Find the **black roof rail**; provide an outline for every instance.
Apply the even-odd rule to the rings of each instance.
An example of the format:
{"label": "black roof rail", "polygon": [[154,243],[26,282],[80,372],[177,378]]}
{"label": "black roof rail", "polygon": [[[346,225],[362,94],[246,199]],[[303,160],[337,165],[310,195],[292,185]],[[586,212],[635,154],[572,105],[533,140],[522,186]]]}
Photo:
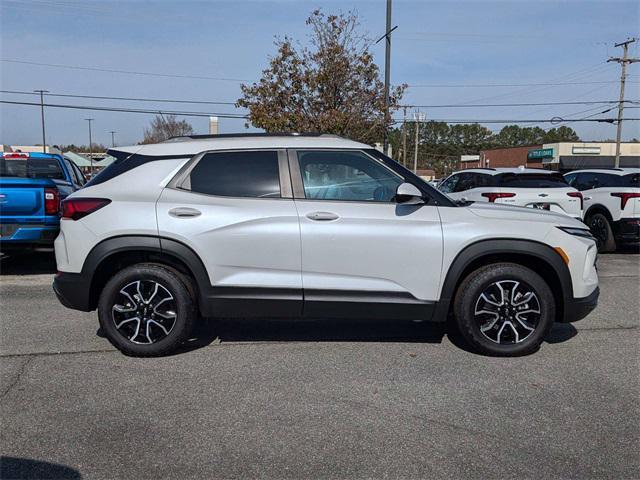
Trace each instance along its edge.
{"label": "black roof rail", "polygon": [[462,172],[465,170],[485,170],[496,171],[496,168],[486,167],[472,167],[470,168],[461,170],[458,172]]}
{"label": "black roof rail", "polygon": [[215,134],[186,135],[180,136],[173,136],[163,142],[167,142],[185,140],[212,139],[225,138],[265,137],[280,137],[284,136],[291,137],[295,137],[299,136],[304,137],[315,137],[326,136],[339,137],[338,135],[319,133],[321,132],[306,132],[302,133],[292,132],[256,132],[254,133],[237,133]]}

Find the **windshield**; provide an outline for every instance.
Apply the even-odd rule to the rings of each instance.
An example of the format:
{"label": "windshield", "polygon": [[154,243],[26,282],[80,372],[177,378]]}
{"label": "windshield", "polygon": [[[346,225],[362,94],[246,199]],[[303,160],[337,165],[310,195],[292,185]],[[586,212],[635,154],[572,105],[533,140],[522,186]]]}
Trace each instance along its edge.
{"label": "windshield", "polygon": [[64,179],[64,175],[58,160],[54,158],[3,158],[0,158],[0,176],[5,177],[33,178],[54,179]]}
{"label": "windshield", "polygon": [[500,175],[499,184],[501,187],[524,188],[564,188],[568,186],[563,176],[559,174],[550,174],[524,173],[518,174],[508,173]]}

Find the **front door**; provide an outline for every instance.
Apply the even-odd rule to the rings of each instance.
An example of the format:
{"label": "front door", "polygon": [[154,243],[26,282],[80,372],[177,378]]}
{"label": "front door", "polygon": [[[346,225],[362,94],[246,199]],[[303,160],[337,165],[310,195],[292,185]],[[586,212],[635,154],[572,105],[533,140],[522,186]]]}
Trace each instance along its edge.
{"label": "front door", "polygon": [[442,231],[437,207],[430,205],[402,205],[394,201],[396,187],[406,180],[379,161],[363,151],[351,150],[300,150],[289,152],[291,171],[300,223],[302,244],[302,277],[306,316],[352,316],[360,314],[367,316],[424,318],[438,296],[442,258]]}

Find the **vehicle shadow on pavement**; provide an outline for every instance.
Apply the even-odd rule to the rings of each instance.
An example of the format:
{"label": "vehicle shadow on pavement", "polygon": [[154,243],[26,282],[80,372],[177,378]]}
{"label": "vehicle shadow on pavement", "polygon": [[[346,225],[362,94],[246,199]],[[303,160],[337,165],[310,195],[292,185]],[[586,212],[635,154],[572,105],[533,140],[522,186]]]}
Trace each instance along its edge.
{"label": "vehicle shadow on pavement", "polygon": [[198,324],[191,339],[183,346],[182,352],[204,347],[212,343],[251,342],[396,342],[419,343],[441,343],[447,329],[445,323],[436,323],[387,320],[320,319],[322,320],[282,319],[202,319]]}
{"label": "vehicle shadow on pavement", "polygon": [[[293,342],[387,342],[440,344],[445,336],[457,347],[470,353],[476,353],[449,323],[421,322],[364,319],[360,320],[344,319],[303,320],[297,319],[202,319],[197,325],[193,336],[176,354],[198,349],[214,343]],[[556,323],[544,341],[551,344],[567,341],[576,335],[577,331],[573,325]]]}
{"label": "vehicle shadow on pavement", "polygon": [[0,459],[0,478],[5,479],[81,479],[82,475],[76,470],[68,466],[31,459],[2,456]]}
{"label": "vehicle shadow on pavement", "polygon": [[0,258],[0,276],[19,275],[56,274],[56,264],[54,252],[30,252],[26,253],[15,254],[11,253],[6,255],[4,253]]}

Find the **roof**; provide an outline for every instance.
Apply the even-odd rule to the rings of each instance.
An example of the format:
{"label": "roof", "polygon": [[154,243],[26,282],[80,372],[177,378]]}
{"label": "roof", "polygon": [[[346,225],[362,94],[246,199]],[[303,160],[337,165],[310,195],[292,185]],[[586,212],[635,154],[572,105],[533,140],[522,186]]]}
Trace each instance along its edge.
{"label": "roof", "polygon": [[566,174],[579,173],[603,173],[622,176],[623,175],[638,173],[640,173],[640,168],[612,168],[608,169],[584,169],[574,170]]}
{"label": "roof", "polygon": [[515,168],[476,168],[466,169],[454,172],[455,173],[462,173],[467,172],[482,173],[490,175],[495,175],[503,173],[508,173],[521,174],[526,173],[530,174],[534,173],[541,174],[557,174],[557,171],[549,170],[538,168],[522,168],[519,167]]}
{"label": "roof", "polygon": [[203,138],[197,137],[192,139],[183,137],[177,140],[161,143],[112,148],[107,152],[123,152],[151,156],[190,156],[205,151],[212,150],[280,148],[340,148],[353,149],[372,148],[371,146],[333,135],[296,136],[292,135],[253,135],[233,136],[222,135],[218,136],[207,136]]}

